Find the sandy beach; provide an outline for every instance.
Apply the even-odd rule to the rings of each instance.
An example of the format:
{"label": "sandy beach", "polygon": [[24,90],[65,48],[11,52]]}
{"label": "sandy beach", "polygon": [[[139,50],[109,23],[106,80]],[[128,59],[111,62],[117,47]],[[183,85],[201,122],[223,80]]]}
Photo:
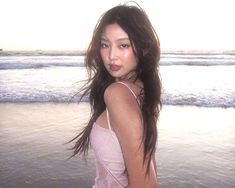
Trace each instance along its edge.
{"label": "sandy beach", "polygon": [[[87,120],[90,114],[88,103],[83,103],[79,105],[75,103],[68,104],[66,103],[0,103],[0,157],[1,161],[0,166],[0,188],[19,187],[54,187],[87,188],[92,186],[95,174],[95,163],[93,154],[89,153],[88,157],[86,162],[79,157],[72,158],[71,160],[65,160],[72,154],[68,149],[72,144],[63,145],[64,143],[71,139]],[[235,183],[235,148],[234,144],[235,138],[235,108],[207,108],[187,106],[164,106],[161,115],[159,123],[159,135],[158,148],[156,156],[158,164],[158,177],[160,187],[225,187],[232,188]]]}

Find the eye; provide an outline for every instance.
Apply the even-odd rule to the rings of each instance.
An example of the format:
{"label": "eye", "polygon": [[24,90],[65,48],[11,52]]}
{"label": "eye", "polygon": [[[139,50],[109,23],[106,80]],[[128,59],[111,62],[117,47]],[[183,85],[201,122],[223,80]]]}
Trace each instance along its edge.
{"label": "eye", "polygon": [[119,47],[123,49],[124,48],[129,48],[131,46],[128,44],[121,44]]}
{"label": "eye", "polygon": [[104,43],[101,43],[100,47],[101,45],[101,48],[108,48],[108,44]]}

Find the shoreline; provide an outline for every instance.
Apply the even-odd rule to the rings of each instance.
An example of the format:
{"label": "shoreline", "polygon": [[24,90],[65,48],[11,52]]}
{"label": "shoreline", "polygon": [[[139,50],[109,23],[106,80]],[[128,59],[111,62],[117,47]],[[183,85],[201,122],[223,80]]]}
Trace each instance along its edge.
{"label": "shoreline", "polygon": [[[80,103],[75,101],[70,102],[66,101],[41,101],[43,102],[35,101],[30,101],[32,102],[24,101],[0,101],[0,106],[5,104],[8,105],[10,104],[15,105],[13,104],[20,105],[37,105],[37,104],[41,105],[45,104],[43,105],[73,105],[88,104],[89,106],[89,102],[86,100],[82,100]],[[200,105],[182,104],[173,104],[163,103],[162,107],[171,107],[188,108],[199,108],[216,109],[235,109],[235,107],[233,106],[204,106]]]}

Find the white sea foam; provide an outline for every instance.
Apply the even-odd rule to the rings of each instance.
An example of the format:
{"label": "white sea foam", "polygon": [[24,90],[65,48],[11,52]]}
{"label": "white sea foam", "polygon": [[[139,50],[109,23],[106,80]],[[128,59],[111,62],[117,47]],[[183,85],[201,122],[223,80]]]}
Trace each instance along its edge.
{"label": "white sea foam", "polygon": [[[55,56],[23,55],[14,55],[8,56],[0,56],[0,102],[60,102],[77,101],[79,96],[74,96],[81,85],[80,80],[86,79],[86,72],[84,66],[84,56],[66,55]],[[163,54],[161,58],[161,65],[160,69],[163,85],[163,100],[164,104],[177,105],[191,105],[215,107],[235,107],[235,56],[230,54],[199,54],[195,55],[189,54]]]}

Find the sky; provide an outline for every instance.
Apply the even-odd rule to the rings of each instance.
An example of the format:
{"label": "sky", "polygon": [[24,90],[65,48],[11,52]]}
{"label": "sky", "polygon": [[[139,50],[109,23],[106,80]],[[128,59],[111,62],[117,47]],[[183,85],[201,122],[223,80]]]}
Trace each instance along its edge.
{"label": "sky", "polygon": [[[90,41],[92,35],[93,29],[99,18],[105,11],[117,5],[127,1],[119,0],[87,0],[83,1],[77,0],[0,0],[0,49],[7,50],[85,50]],[[234,25],[235,13],[234,9],[235,5],[235,0],[135,0],[147,13],[160,39],[162,50],[235,50],[235,23]]]}

